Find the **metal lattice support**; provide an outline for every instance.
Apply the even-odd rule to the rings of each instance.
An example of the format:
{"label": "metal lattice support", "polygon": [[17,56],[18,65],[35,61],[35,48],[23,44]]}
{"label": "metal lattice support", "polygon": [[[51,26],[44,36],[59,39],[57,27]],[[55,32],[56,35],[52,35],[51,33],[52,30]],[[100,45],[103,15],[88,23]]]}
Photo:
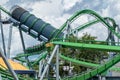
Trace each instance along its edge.
{"label": "metal lattice support", "polygon": [[43,78],[45,74],[46,73],[49,66],[53,58],[56,53],[57,49],[58,51],[59,45],[56,45],[51,55],[49,60],[48,61],[46,66],[40,78],[40,80],[43,80]]}
{"label": "metal lattice support", "polygon": [[[40,42],[40,38],[41,39],[45,42],[46,42],[50,41],[51,42],[55,45],[56,45],[47,63],[43,72],[44,73],[40,73],[42,72],[42,68],[40,68],[39,73],[40,80],[43,80],[44,76],[46,73],[52,60],[56,53],[56,80],[59,80],[59,49],[59,45],[62,45],[66,47],[79,48],[91,49],[96,50],[96,49],[100,50],[120,52],[120,47],[118,46],[103,45],[91,44],[79,43],[65,42],[65,40],[67,37],[68,36],[74,32],[77,31],[77,33],[82,30],[90,26],[99,22],[100,22],[106,26],[110,32],[110,34],[112,33],[113,34],[120,39],[120,35],[118,31],[117,33],[115,29],[112,27],[116,25],[116,24],[114,20],[110,18],[107,17],[105,18],[102,17],[95,12],[91,10],[86,9],[86,10],[79,11],[77,12],[71,17],[62,25],[60,29],[58,29],[54,28],[54,27],[31,14],[29,12],[22,8],[18,6],[14,7],[14,8],[11,12],[13,13],[10,13],[2,7],[0,5],[0,9],[10,16],[15,20],[11,22],[15,23],[13,22],[15,21],[22,26],[19,26],[20,31],[22,31],[26,32],[34,38],[38,38]],[[84,80],[88,79],[94,76],[102,73],[103,72],[104,72],[114,65],[119,62],[120,58],[119,60],[120,55],[115,55],[117,56],[113,58],[106,63],[96,68],[96,69],[84,74],[76,76],[72,78],[69,79],[72,80],[80,80],[78,79]],[[83,14],[88,14],[93,16],[94,18],[95,16],[95,20],[92,20],[92,21],[82,25],[71,31],[70,30],[70,23],[71,23],[77,19],[78,17],[82,15]],[[55,38],[59,38],[63,41],[54,41],[52,42],[51,40]],[[2,55],[5,62],[8,66],[9,68],[9,62],[8,64],[4,56],[5,55],[0,54]],[[6,53],[5,50],[5,46],[4,39],[3,41],[3,45],[4,53]],[[24,40],[22,40],[23,47],[24,49],[24,53],[26,53],[25,50]],[[106,20],[107,20],[111,21],[113,25],[108,24]],[[10,69],[12,74],[15,77],[13,78],[17,78],[13,71],[12,73],[11,67]],[[1,26],[2,37],[3,37],[4,37],[3,30]],[[112,41],[113,35],[110,35],[111,39]],[[43,63],[42,65],[40,61],[40,66],[43,66]],[[66,28],[65,34],[63,33]],[[60,38],[65,38],[63,40]],[[37,61],[37,62],[41,60],[41,59]],[[74,62],[73,58],[72,60],[72,61]],[[26,54],[27,56],[29,55],[27,54]],[[71,60],[69,59],[68,59],[69,61]],[[34,50],[33,52],[35,52]],[[64,37],[63,36],[64,34]]]}

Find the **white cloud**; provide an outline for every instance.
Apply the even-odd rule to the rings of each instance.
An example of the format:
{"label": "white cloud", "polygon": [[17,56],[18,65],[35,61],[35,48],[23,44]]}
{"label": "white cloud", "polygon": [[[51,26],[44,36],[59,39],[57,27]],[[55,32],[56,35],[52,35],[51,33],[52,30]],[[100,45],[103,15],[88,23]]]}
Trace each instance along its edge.
{"label": "white cloud", "polygon": [[109,16],[110,18],[110,7],[108,6],[107,8],[103,9],[102,8],[101,15],[105,17]]}
{"label": "white cloud", "polygon": [[115,19],[118,24],[120,20],[120,15],[117,15],[113,18]]}
{"label": "white cloud", "polygon": [[[56,27],[57,28],[59,28],[73,13],[78,10],[85,9],[87,8],[92,9],[99,13],[102,16],[108,16],[113,18],[116,19],[117,22],[120,22],[120,18],[119,20],[120,14],[120,9],[119,11],[120,7],[120,1],[118,0],[110,0],[108,1],[104,0],[98,1],[100,0],[93,0],[93,2],[88,1],[84,0],[57,0],[51,1],[53,0],[48,0],[42,1],[36,0],[32,1],[34,0],[1,0],[3,1],[0,4],[0,5],[10,7],[8,6],[7,6],[6,2],[12,2],[8,5],[14,5],[12,4],[14,1],[17,2],[13,4],[17,4],[28,10],[30,7],[32,11],[29,11],[34,14],[38,17],[43,19],[44,21],[49,23]],[[16,42],[12,44],[13,48],[11,52],[15,54],[16,52],[20,53],[18,52],[22,49],[20,49],[21,46],[16,48],[15,49],[16,45],[21,45],[21,42],[19,40],[19,36],[17,32],[19,31],[15,30],[14,33],[17,33],[12,35],[14,36],[13,41]],[[30,37],[25,34],[24,33],[25,38],[25,42],[27,46],[31,46],[32,45],[31,43],[35,44],[36,43],[38,42],[34,39]],[[76,24],[81,24],[88,21],[88,17],[85,16],[87,15],[83,16],[79,19],[79,20],[74,23]],[[100,34],[97,33],[99,33],[100,29],[96,27],[96,28],[93,29],[96,30],[92,32],[95,34],[98,34],[98,37]],[[89,31],[91,32],[92,31],[92,27],[90,28],[85,30],[86,32]],[[72,10],[76,8],[77,8],[76,10]],[[6,36],[7,36],[6,32],[5,35]],[[20,3],[18,2],[20,1]],[[97,26],[99,26],[98,24]],[[74,12],[71,12],[72,11]]]}
{"label": "white cloud", "polygon": [[63,0],[63,6],[65,10],[69,10],[70,9],[77,3],[79,3],[83,1],[81,0]]}
{"label": "white cloud", "polygon": [[69,14],[63,14],[62,16],[58,16],[56,19],[56,16],[47,16],[42,18],[43,20],[49,23],[55,27],[57,28],[61,28],[59,27],[63,25],[61,24],[64,24],[67,19],[72,15]]}
{"label": "white cloud", "polygon": [[0,3],[0,5],[2,5],[9,1],[10,0],[1,0]]}
{"label": "white cloud", "polygon": [[[23,52],[23,49],[21,40],[19,30],[17,28],[13,28],[13,32],[12,35],[13,33],[12,38],[11,52],[11,57],[12,57],[19,53]],[[25,47],[29,47],[34,45],[39,44],[39,41],[33,38],[27,34],[23,32],[23,36],[25,44]],[[8,35],[8,34],[9,33],[5,34]],[[7,41],[7,40],[6,39],[6,41]]]}
{"label": "white cloud", "polygon": [[39,17],[41,17],[42,14],[42,17],[45,16],[43,17],[48,16],[56,16],[57,17],[61,15],[63,11],[61,3],[61,0],[55,0],[51,2],[43,1],[45,2],[37,2],[33,4],[32,4],[31,8],[34,9],[32,12],[33,13]]}
{"label": "white cloud", "polygon": [[[41,0],[43,1],[39,0],[1,0],[0,3],[0,5],[7,7],[7,9],[10,9],[10,6],[14,6],[12,5],[17,4],[23,7],[28,10],[29,8],[33,11],[29,11],[34,14],[38,17],[43,19],[44,21],[48,22],[57,28],[59,28],[74,12],[78,10],[85,9],[90,9],[94,10],[102,16],[107,17],[111,17],[115,19],[120,26],[120,0],[91,0],[93,1],[89,0]],[[98,39],[105,39],[107,36],[107,29],[100,24],[97,24],[93,26],[86,29],[79,33],[84,33],[86,32],[90,33],[95,36],[98,36]],[[19,33],[17,29],[16,28],[13,32],[12,45],[11,53],[13,57],[14,56],[18,53],[22,51],[22,45],[20,40]],[[25,33],[24,32],[24,36],[25,42],[27,47],[30,46],[40,43],[38,41],[32,38],[28,35]],[[73,26],[79,25],[90,20],[86,15],[83,15],[78,21],[77,20]],[[8,33],[5,33],[5,42],[7,42],[7,39]],[[8,32],[8,29],[3,30],[5,31]],[[9,26],[8,27],[5,26],[7,29]],[[5,3],[8,2],[10,3]],[[4,16],[6,16],[5,14]],[[83,34],[79,34],[81,35]]]}

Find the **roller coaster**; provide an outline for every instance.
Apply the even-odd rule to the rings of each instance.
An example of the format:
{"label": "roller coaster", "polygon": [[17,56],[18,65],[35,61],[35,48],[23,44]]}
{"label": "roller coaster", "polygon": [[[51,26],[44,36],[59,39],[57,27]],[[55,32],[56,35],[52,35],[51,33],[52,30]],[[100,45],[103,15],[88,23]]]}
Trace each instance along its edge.
{"label": "roller coaster", "polygon": [[[16,6],[12,7],[11,11],[7,11],[6,9],[1,6],[0,5],[0,10],[9,16],[9,18],[5,20],[1,19],[0,20],[1,34],[2,38],[3,50],[1,47],[0,52],[1,58],[2,58],[7,67],[7,68],[1,65],[0,70],[0,79],[4,80],[8,79],[9,80],[47,80],[45,79],[52,80],[92,80],[93,77],[98,76],[100,80],[101,75],[109,70],[120,72],[120,68],[118,67],[113,66],[120,61],[120,53],[119,55],[120,50],[119,41],[118,42],[113,38],[115,37],[119,40],[120,38],[119,28],[114,19],[107,17],[102,17],[94,11],[87,9],[79,11],[78,11],[74,14],[58,29],[57,29],[48,23],[28,12],[28,11],[24,9],[19,6],[15,5]],[[76,34],[81,31],[92,25],[97,24],[97,23],[101,23],[109,30],[108,41],[103,41],[109,43],[107,44],[101,45],[103,44],[84,43],[84,41],[79,43],[77,42],[72,42],[68,40],[68,36],[72,34]],[[115,54],[112,58],[107,60],[105,63],[101,64],[96,64],[91,62],[87,62],[63,55],[67,53],[60,53],[60,47],[64,48],[85,49],[98,50],[111,52],[115,52],[118,54]],[[18,28],[24,52],[17,55],[12,59],[19,61],[21,63],[26,63],[27,69],[28,70],[14,70],[9,61],[10,50],[12,43],[11,45],[12,31],[12,26],[14,26]],[[75,63],[85,67],[92,68],[86,72],[66,77],[60,77],[59,73],[60,59],[68,61],[72,63]],[[95,18],[95,19],[81,25],[73,29],[71,28],[71,24],[78,19],[81,15],[85,15],[85,14],[89,15]],[[26,48],[25,46],[24,37],[22,32],[26,33],[40,42],[40,44],[32,47]],[[8,44],[8,50],[6,51],[4,36],[3,27],[3,26],[7,24],[10,24]],[[55,78],[53,79],[48,79],[47,74],[49,70],[48,70],[54,57],[55,57],[56,60],[55,65],[53,70],[55,74]],[[23,78],[19,75],[22,74],[29,74],[33,76],[28,79]],[[32,69],[32,66],[36,66],[34,65],[39,64],[38,75],[35,70]],[[30,56],[34,57],[35,55],[39,56],[35,60],[31,61],[29,58]],[[53,49],[49,53],[48,47]],[[2,15],[3,14],[1,14],[0,19]],[[101,41],[96,41],[99,42]]]}

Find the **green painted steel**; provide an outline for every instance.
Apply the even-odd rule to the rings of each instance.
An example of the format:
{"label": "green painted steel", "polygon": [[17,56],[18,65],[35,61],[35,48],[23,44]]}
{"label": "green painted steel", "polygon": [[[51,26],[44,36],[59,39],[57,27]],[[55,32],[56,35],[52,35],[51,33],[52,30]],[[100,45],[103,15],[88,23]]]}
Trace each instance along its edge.
{"label": "green painted steel", "polygon": [[45,51],[46,47],[45,48],[45,44],[41,44],[43,45],[39,45],[27,48],[26,51],[27,53],[31,53],[41,51]]}
{"label": "green painted steel", "polygon": [[10,12],[8,11],[0,5],[0,10],[1,10],[10,16],[11,16]]}
{"label": "green painted steel", "polygon": [[[90,21],[72,30],[74,31],[71,32],[77,31],[75,30],[80,31],[88,27],[90,27],[90,26],[95,24],[101,22],[100,20],[96,19],[91,21]],[[107,17],[103,18],[105,20],[109,20],[112,24],[113,30],[116,25],[117,25],[115,21],[114,20],[114,19]],[[117,32],[116,31],[116,33],[117,33]]]}
{"label": "green painted steel", "polygon": [[[1,77],[6,80],[6,78],[10,80],[14,80],[14,79],[11,74],[7,71],[0,68]],[[23,77],[19,77],[18,76],[19,80],[26,80],[22,78]]]}
{"label": "green painted steel", "polygon": [[[93,49],[96,49],[96,46],[98,47],[99,46],[99,48],[97,48],[97,49],[100,49],[100,50],[103,49],[103,50],[109,50],[109,51],[120,51],[119,49],[119,46],[109,46],[109,45],[96,45],[96,44],[87,44],[87,46],[86,45],[84,45],[84,43],[70,43],[70,42],[59,42],[59,41],[51,42],[55,44],[61,44],[65,46],[70,46],[70,47],[80,47],[80,48],[82,47],[83,48],[83,47],[86,48],[86,47],[91,49],[91,47],[88,47],[90,45],[94,46],[94,47],[92,47]],[[119,70],[119,68],[111,68],[112,70]],[[90,66],[93,66],[93,65],[96,66],[96,65],[93,64],[93,65]],[[92,77],[91,75],[89,78]],[[75,79],[77,80],[76,76]],[[72,78],[72,80],[75,80]],[[81,46],[80,44],[82,44]],[[85,80],[84,78],[83,80]],[[86,64],[87,65],[88,63]],[[107,47],[105,48],[105,47]],[[84,64],[84,63],[82,62]],[[69,43],[70,43],[70,44]],[[74,45],[73,45],[74,44]],[[76,46],[77,45],[77,46]],[[83,45],[84,45],[84,46]],[[96,45],[96,46],[95,45]],[[97,73],[98,74],[98,73]],[[80,78],[80,77],[79,77]],[[71,79],[70,79],[71,80]],[[78,79],[79,80],[79,79]],[[82,79],[81,79],[82,80]]]}
{"label": "green painted steel", "polygon": [[76,76],[75,76],[72,78],[68,78],[68,80],[86,80],[98,74],[100,74],[106,71],[111,67],[120,61],[120,54],[116,55],[115,57],[104,64],[95,69],[91,71],[89,71],[83,74]]}
{"label": "green painted steel", "polygon": [[[111,67],[120,61],[120,54],[116,55],[115,57],[108,61],[104,64],[101,65],[95,69],[84,74],[79,75],[69,79],[68,77],[68,80],[85,80],[90,78],[98,74],[100,74],[106,71]],[[56,42],[52,42],[52,43],[57,45],[61,45],[65,47],[66,45],[66,47],[79,48],[94,49],[102,50],[113,51],[120,51],[120,47],[118,46],[114,46],[104,45],[90,44],[80,43],[66,42],[54,41]]]}
{"label": "green painted steel", "polygon": [[[103,19],[105,18],[103,18],[95,12],[91,10],[87,9],[85,10],[79,11],[74,14],[73,16],[68,19],[70,22],[74,22],[72,21],[76,20],[76,17],[77,19],[80,15],[87,14],[94,16],[97,20],[99,20],[106,26],[107,26],[108,29],[113,32],[116,36],[120,38],[120,34],[116,32],[115,31],[112,27],[111,25],[107,24],[107,22]],[[54,38],[58,36],[60,32],[62,32],[65,27],[66,27],[67,23],[67,20],[61,27],[57,34],[54,36]],[[1,6],[0,5],[0,9],[6,13],[11,16],[11,14],[5,9]]]}
{"label": "green painted steel", "polygon": [[95,68],[99,66],[100,65],[91,63],[78,60],[67,57],[63,55],[59,55],[60,57],[61,58],[65,60],[70,61],[74,63],[77,63],[78,65],[81,64],[79,65],[87,67],[91,68]]}
{"label": "green painted steel", "polygon": [[21,53],[17,55],[15,55],[17,56],[12,59],[17,58],[18,58],[22,57],[35,55],[40,54],[44,52],[44,50],[40,50],[42,51],[38,51],[29,53],[24,53],[26,54]]}
{"label": "green painted steel", "polygon": [[[82,66],[91,68],[95,68],[100,66],[100,64],[97,64],[83,61],[78,60],[71,58],[65,56],[60,54],[60,58],[61,58],[68,61],[75,63],[77,63],[77,64]],[[120,72],[120,68],[118,67],[114,67],[114,66],[109,69],[112,71]]]}
{"label": "green painted steel", "polygon": [[[106,26],[107,26],[108,29],[113,32],[116,36],[120,38],[120,34],[116,32],[115,31],[112,27],[111,25],[107,24],[107,22],[103,19],[105,18],[103,18],[95,12],[91,10],[87,9],[85,10],[79,11],[74,14],[73,16],[68,19],[70,22],[74,22],[72,21],[76,20],[76,17],[77,19],[80,15],[87,14],[94,16],[97,20],[99,20]],[[66,27],[67,23],[67,20],[61,27],[57,34],[54,36],[54,38],[58,36],[60,32],[62,32],[65,27]],[[11,14],[1,6],[0,5],[0,9],[9,15]]]}
{"label": "green painted steel", "polygon": [[38,57],[36,61],[33,61],[35,62],[31,65],[33,66],[38,63],[40,62],[38,61],[40,61],[45,58],[46,58],[46,57],[48,53],[46,50],[43,54],[41,54],[39,58]]}
{"label": "green painted steel", "polygon": [[[113,34],[115,34],[118,37],[120,38],[120,34],[115,31],[111,25],[110,25],[104,20],[104,18],[102,18],[100,15],[97,14],[97,13],[91,10],[87,9],[81,11],[76,12],[75,14],[73,14],[73,16],[68,19],[68,21],[70,21],[71,24],[74,21],[80,16],[84,14],[88,14],[94,17],[99,21],[104,24],[103,25],[105,25],[111,31],[112,31]],[[67,21],[61,27],[57,34],[53,37],[56,38],[59,35],[60,32],[62,32],[66,26],[67,24]],[[113,24],[115,24],[115,21],[111,18],[111,19],[108,19],[113,22]],[[113,25],[116,26],[116,25]],[[93,21],[94,22],[94,21]],[[97,23],[97,22],[96,22]],[[91,23],[92,24],[92,23]],[[93,23],[94,24],[94,23]]]}
{"label": "green painted steel", "polygon": [[[41,54],[42,54],[37,60],[36,59],[34,63],[35,65],[37,61],[38,64],[38,60],[39,61],[46,57],[47,53],[47,51],[45,50],[41,50],[43,51],[39,51],[30,53],[21,54],[21,53],[16,56],[17,57],[12,58],[22,62],[26,62],[26,60],[21,57],[30,56]],[[33,49],[34,49],[34,48],[33,47]]]}
{"label": "green painted steel", "polygon": [[17,55],[15,56],[17,57],[13,57],[13,59],[22,58],[20,57],[30,56],[34,55],[41,54],[42,51],[38,51],[38,52],[26,53],[25,54],[21,53]]}
{"label": "green painted steel", "polygon": [[71,78],[66,78],[62,80],[85,80],[90,78],[98,74],[100,74],[106,71],[111,67],[116,64],[116,63],[120,61],[120,57],[119,59],[120,55],[119,53],[117,56],[104,64],[98,67],[96,67],[98,68],[91,71],[87,71],[89,72],[76,76],[75,76]]}
{"label": "green painted steel", "polygon": [[[91,10],[86,9],[86,10],[79,11],[74,14],[73,16],[68,19],[68,22],[69,20],[71,24],[74,21],[80,16],[84,14],[88,14],[96,18],[96,19],[90,22],[86,23],[81,26],[77,27],[78,28],[74,29],[79,31],[88,27],[99,22],[103,23],[108,29],[120,39],[120,34],[116,32],[114,28],[116,25],[115,21],[111,18],[104,18],[99,15],[95,12]],[[67,56],[67,60],[74,62],[76,62],[85,66],[86,65],[90,65],[91,67],[95,66],[93,67],[97,67],[97,68],[93,70],[83,74],[76,76],[75,76],[72,78],[67,78],[67,80],[85,80],[90,78],[98,74],[100,74],[104,72],[114,65],[120,61],[120,54],[117,55],[113,58],[104,64],[99,66],[95,64],[87,63],[88,62],[78,61],[73,59],[69,59]],[[56,44],[63,45],[65,47],[79,48],[84,49],[84,48],[87,49],[95,49],[109,51],[114,51],[117,52],[115,51],[119,52],[120,51],[120,47],[118,46],[101,45],[95,44],[78,43],[70,42],[66,42],[54,41],[51,43]],[[52,38],[57,38],[55,37],[59,36],[60,33],[63,32],[63,31],[65,28],[67,24],[67,20],[61,27],[57,34]],[[0,10],[1,10],[10,16],[11,16],[11,14],[1,6],[0,5]],[[44,54],[40,57],[37,60],[34,64],[38,63],[42,58],[46,58],[44,57],[48,54],[46,53]],[[18,56],[15,58],[20,60],[21,58],[22,57],[28,55],[26,56],[34,55],[32,54],[28,54],[24,55]],[[109,25],[106,21],[106,19],[109,19],[111,21],[113,25]],[[41,32],[48,24],[43,24],[41,28],[40,29]],[[34,25],[37,20],[38,19],[34,20],[32,24],[31,23],[31,28]],[[25,22],[30,15],[28,15],[23,22]],[[33,50],[33,53],[35,49],[36,50],[36,49],[37,48],[33,49],[30,49],[30,53]],[[2,70],[0,72],[4,75],[9,75],[1,72]],[[63,56],[61,57],[65,59],[65,56]],[[52,32],[51,37],[53,33],[54,35],[54,32]],[[116,68],[117,69],[115,70],[119,70],[119,68]],[[111,69],[115,69],[115,68],[111,68]],[[4,70],[3,72],[5,72]]]}
{"label": "green painted steel", "polygon": [[92,44],[80,43],[68,42],[56,41],[51,42],[56,45],[63,45],[65,47],[80,48],[83,49],[95,49],[99,50],[112,51],[119,52],[120,50],[120,46],[116,46],[104,45]]}
{"label": "green painted steel", "polygon": [[[65,59],[65,56],[61,55],[60,57],[64,59],[70,60],[72,62],[78,63],[77,62],[82,65],[86,67],[97,67],[98,65],[99,64],[87,63],[89,62],[80,61],[78,62],[77,60],[73,59],[73,60],[69,58],[66,57]],[[39,52],[34,52],[36,53],[33,53],[29,54],[31,53],[24,54],[20,54],[13,58],[20,61],[24,62],[26,61],[22,58],[20,57],[30,56],[38,54],[42,53],[41,54],[43,53]],[[36,60],[35,61],[32,65],[36,64],[37,63],[42,59],[46,57],[44,56],[48,55],[46,53],[41,56]],[[113,68],[111,68],[111,70],[116,71],[120,71],[120,69],[115,67]],[[33,48],[34,50],[34,47]],[[31,47],[31,49],[32,49],[32,48]]]}

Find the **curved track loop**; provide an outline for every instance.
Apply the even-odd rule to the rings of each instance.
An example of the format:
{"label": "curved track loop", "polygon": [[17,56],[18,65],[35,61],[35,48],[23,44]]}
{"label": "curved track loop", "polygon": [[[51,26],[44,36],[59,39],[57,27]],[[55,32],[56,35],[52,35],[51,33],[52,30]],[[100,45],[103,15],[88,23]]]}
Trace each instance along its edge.
{"label": "curved track loop", "polygon": [[[120,61],[120,54],[117,55],[113,58],[105,63],[101,65],[95,69],[86,73],[76,76],[75,76],[72,78],[67,78],[67,80],[86,80],[94,76],[102,73],[106,71],[114,65]],[[115,51],[120,52],[120,48],[119,50],[120,47],[118,46],[113,46],[105,45],[101,45],[91,44],[79,43],[65,42],[56,41],[51,43],[54,43],[52,44],[59,45],[57,44],[62,45],[65,47],[80,48],[93,49],[94,50],[95,49],[102,50],[111,51]],[[64,79],[66,80],[66,78]]]}
{"label": "curved track loop", "polygon": [[[103,17],[102,17],[95,12],[91,10],[87,9],[85,10],[79,11],[74,14],[73,16],[68,19],[68,22],[69,20],[71,24],[73,21],[74,21],[80,16],[84,14],[88,14],[94,17],[104,25],[114,34],[119,38],[120,38],[120,34],[116,32],[115,31],[113,27],[106,22]],[[63,31],[67,24],[67,20],[61,27],[59,30],[59,32],[53,37],[56,38],[59,34],[59,33]],[[116,25],[115,21],[111,18],[107,18],[113,23],[114,28],[116,26]],[[96,21],[92,21],[94,22],[90,22],[94,24],[94,23],[98,23]]]}
{"label": "curved track loop", "polygon": [[[78,30],[76,31],[80,31],[90,26],[98,23],[101,22],[100,20],[96,19],[94,20],[93,20],[82,25],[72,30],[71,35],[74,31]],[[102,18],[106,21],[107,20],[111,22],[112,23],[111,27],[112,26],[115,31],[116,24],[117,25],[115,21],[113,21],[115,20],[109,17],[104,17],[106,18]],[[116,33],[118,34],[117,31]]]}
{"label": "curved track loop", "polygon": [[[97,19],[95,20],[94,20],[83,25],[77,28],[75,28],[79,31],[88,27],[99,22],[100,22],[106,26],[109,30],[119,38],[120,38],[120,37],[119,33],[115,32],[114,28],[116,25],[115,21],[111,18],[105,17],[107,18],[103,18],[93,11],[91,10],[85,10],[78,12],[74,14],[71,18],[68,19],[70,22],[71,23],[77,19],[80,15],[85,14],[89,14],[95,17]],[[96,69],[87,73],[81,75],[73,78],[70,78],[70,80],[75,80],[73,79],[78,80],[85,80],[92,77],[105,71],[108,70],[108,69],[119,61],[118,56],[120,56],[120,55],[117,55],[117,56],[108,62],[102,65]],[[59,33],[58,31],[58,35],[57,33],[56,36],[54,38],[58,36],[60,32],[62,32],[66,26],[67,24],[67,20],[61,27]],[[113,25],[109,25],[106,21],[107,20],[111,21]]]}
{"label": "curved track loop", "polygon": [[[82,11],[75,13],[72,17],[68,19],[71,23],[78,17],[83,14],[88,14],[93,16],[97,19],[95,20],[94,20],[83,25],[77,28],[75,28],[79,31],[89,26],[97,23],[100,22],[104,25],[115,35],[119,38],[120,38],[120,34],[115,31],[116,24],[114,20],[111,18],[103,18],[95,12],[91,10],[82,10]],[[83,74],[79,76],[77,76],[73,78],[69,79],[72,80],[84,80],[89,79],[89,78],[94,76],[98,74],[100,74],[105,71],[109,69],[110,67],[119,62],[120,59],[117,58],[120,57],[120,55],[117,55],[117,56],[113,58],[113,59],[102,65],[98,68],[94,70],[87,73]],[[59,32],[58,33],[55,37],[58,35],[59,35],[60,31],[62,32],[66,26],[67,24],[67,20],[61,27]],[[112,26],[108,24],[105,20],[106,19],[107,19],[112,22],[113,25]]]}
{"label": "curved track loop", "polygon": [[[84,14],[88,14],[96,18],[96,20],[88,23],[84,25],[84,28],[82,28],[83,29],[89,26],[98,22],[100,22],[104,25],[115,35],[120,39],[120,34],[115,31],[114,28],[115,26],[116,28],[115,22],[110,19],[113,23],[113,25],[112,26],[107,23],[104,18],[99,15],[95,12],[91,10],[86,9],[86,10],[79,11],[74,14],[73,16],[68,19],[68,22],[69,20],[71,24],[73,21],[74,21],[80,16]],[[104,72],[114,65],[120,61],[120,54],[117,55],[113,58],[104,64],[91,71],[88,72],[81,75],[76,76],[72,78],[71,77],[70,80],[85,80],[90,78],[98,74],[100,74]],[[59,33],[63,31],[67,24],[67,20],[61,27],[59,31],[58,32],[54,37],[55,39],[59,34]],[[1,11],[2,10],[9,15],[10,15],[10,13],[0,6]],[[59,45],[64,45],[69,46],[65,44],[67,44],[66,42],[64,43],[60,42],[62,43],[59,43]],[[77,30],[81,30],[81,28],[80,26],[80,28]],[[116,49],[114,47],[114,52]],[[79,47],[77,46],[75,45],[75,47]],[[104,50],[106,49],[100,48]],[[68,43],[70,45],[72,44]],[[108,49],[108,48],[106,45],[107,49]],[[118,52],[119,50],[120,49],[117,50]],[[56,44],[58,43],[53,43]],[[84,44],[83,42],[82,44]],[[87,46],[86,48],[88,48]],[[67,79],[68,80],[69,78]]]}
{"label": "curved track loop", "polygon": [[[67,57],[63,55],[59,55],[60,57],[61,58],[68,61],[75,63],[82,66],[92,68],[96,68],[100,66],[100,64],[96,64],[88,62],[78,60],[68,57]],[[114,67],[114,66],[110,68],[110,70],[120,72],[120,68],[116,67]]]}

